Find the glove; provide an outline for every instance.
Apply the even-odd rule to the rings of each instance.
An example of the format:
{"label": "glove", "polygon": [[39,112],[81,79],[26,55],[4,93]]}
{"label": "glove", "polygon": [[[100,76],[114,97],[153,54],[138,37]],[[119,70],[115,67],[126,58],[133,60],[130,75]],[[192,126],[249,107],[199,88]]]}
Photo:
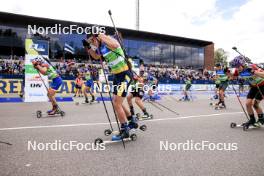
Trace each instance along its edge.
{"label": "glove", "polygon": [[84,39],[82,41],[83,46],[88,48],[89,50],[91,48],[90,44]]}
{"label": "glove", "polygon": [[38,67],[36,66],[40,64],[36,61],[32,61],[32,64],[34,68]]}

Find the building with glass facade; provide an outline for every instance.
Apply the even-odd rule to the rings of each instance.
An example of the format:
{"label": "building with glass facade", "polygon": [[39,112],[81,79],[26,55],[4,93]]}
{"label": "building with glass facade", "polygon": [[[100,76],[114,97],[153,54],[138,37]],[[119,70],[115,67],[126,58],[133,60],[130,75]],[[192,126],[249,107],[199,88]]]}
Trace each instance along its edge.
{"label": "building with glass facade", "polygon": [[[196,69],[212,69],[214,62],[214,46],[213,42],[187,38],[167,35],[127,29],[118,29],[122,33],[124,45],[129,56],[133,57],[136,56],[143,60],[145,64],[168,65],[182,67],[190,67]],[[33,25],[44,27],[51,27],[57,24],[64,26],[76,25],[84,28],[88,26],[92,26],[92,24],[73,22],[42,18],[8,13],[0,12],[0,58],[4,58],[12,56],[25,56],[24,42],[27,37],[33,37],[29,34],[28,25],[35,26]],[[64,56],[64,46],[67,44],[74,48],[74,57],[80,60],[85,59],[88,57],[82,46],[82,40],[87,35],[83,34],[51,34],[49,33],[43,37],[49,40],[49,50],[50,58],[58,58]],[[114,34],[114,29],[105,25],[106,33],[109,34]],[[43,38],[35,35],[33,36],[36,37]]]}

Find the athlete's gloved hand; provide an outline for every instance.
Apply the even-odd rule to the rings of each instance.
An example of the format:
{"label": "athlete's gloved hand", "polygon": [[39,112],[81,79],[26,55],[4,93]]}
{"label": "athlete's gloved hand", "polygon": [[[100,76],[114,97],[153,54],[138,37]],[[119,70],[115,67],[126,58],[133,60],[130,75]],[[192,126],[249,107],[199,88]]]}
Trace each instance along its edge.
{"label": "athlete's gloved hand", "polygon": [[33,67],[36,68],[37,68],[37,65],[39,65],[39,62],[33,60],[32,63]]}
{"label": "athlete's gloved hand", "polygon": [[252,64],[246,69],[253,74],[256,73],[254,72],[259,70],[259,69],[257,65],[256,64]]}
{"label": "athlete's gloved hand", "polygon": [[88,40],[83,39],[82,42],[84,47],[88,48],[89,50],[91,48],[90,44],[86,41]]}

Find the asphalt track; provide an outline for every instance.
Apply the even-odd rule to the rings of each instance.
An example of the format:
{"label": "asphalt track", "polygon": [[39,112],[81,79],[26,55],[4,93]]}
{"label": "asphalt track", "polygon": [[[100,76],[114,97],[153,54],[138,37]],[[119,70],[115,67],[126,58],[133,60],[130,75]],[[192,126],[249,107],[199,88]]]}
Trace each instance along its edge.
{"label": "asphalt track", "polygon": [[[61,103],[61,107],[66,113],[65,118],[57,117],[50,117],[37,119],[35,115],[35,111],[40,109],[44,111],[50,108],[48,103],[0,103],[0,141],[12,143],[12,146],[0,143],[0,176],[8,176],[55,175],[111,176],[118,175],[123,176],[127,175],[152,176],[174,176],[178,175],[189,176],[193,175],[210,176],[234,175],[243,176],[259,176],[263,175],[264,157],[264,128],[254,129],[245,132],[240,128],[230,129],[230,122],[236,122],[240,123],[245,121],[245,117],[235,97],[229,97],[226,104],[228,108],[225,110],[215,110],[209,106],[209,99],[205,96],[199,96],[192,102],[178,102],[170,96],[164,96],[160,102],[181,114],[176,115],[165,109],[161,111],[148,103],[146,104],[147,108],[154,116],[153,120],[141,122],[148,126],[147,132],[138,132],[136,141],[126,142],[126,148],[124,149],[121,143],[107,145],[105,150],[89,151],[80,151],[76,150],[68,151],[38,151],[28,150],[28,141],[35,141],[39,143],[47,143],[59,140],[63,142],[76,141],[82,143],[92,143],[96,137],[100,137],[104,139],[111,139],[103,134],[104,130],[109,128],[108,122],[102,104],[85,105],[81,104],[77,107],[73,102]],[[211,143],[237,143],[237,150],[231,151],[219,151],[206,149],[202,151],[192,150],[160,150],[160,141],[167,141],[170,143],[185,143],[189,140],[195,142],[209,141]],[[114,118],[110,103],[106,102],[113,122]],[[113,124],[115,128],[117,124]]]}

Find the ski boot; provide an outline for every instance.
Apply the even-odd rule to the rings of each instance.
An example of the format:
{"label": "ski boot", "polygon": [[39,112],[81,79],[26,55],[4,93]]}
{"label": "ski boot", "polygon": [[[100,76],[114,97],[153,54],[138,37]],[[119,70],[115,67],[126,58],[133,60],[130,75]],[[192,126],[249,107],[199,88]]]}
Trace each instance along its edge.
{"label": "ski boot", "polygon": [[92,103],[95,101],[95,98],[93,94],[92,96],[92,100],[89,102]]}
{"label": "ski boot", "polygon": [[250,119],[246,122],[242,124],[243,128],[243,130],[247,130],[250,126],[254,126],[255,128],[256,124],[256,121],[254,117],[250,117]]}
{"label": "ski boot", "polygon": [[262,114],[258,116],[258,121],[255,123],[258,123],[260,125],[264,125],[264,115]]}
{"label": "ski boot", "polygon": [[112,141],[119,141],[126,138],[129,138],[129,133],[130,129],[127,123],[125,124],[121,124],[121,129],[119,134],[115,135],[112,136]]}
{"label": "ski boot", "polygon": [[87,97],[85,100],[85,103],[89,103],[89,101]]}
{"label": "ski boot", "polygon": [[137,124],[138,121],[137,116],[134,115],[130,117],[132,118],[129,119],[129,121],[128,125],[130,129],[137,129],[138,127],[138,122]]}
{"label": "ski boot", "polygon": [[59,105],[54,105],[52,109],[52,110],[47,111],[48,116],[49,115],[53,115],[61,113],[60,112],[58,106]]}
{"label": "ski boot", "polygon": [[184,101],[190,101],[189,95],[188,97],[187,95],[184,99]]}
{"label": "ski boot", "polygon": [[218,107],[221,109],[226,109],[226,106],[224,102],[221,102]]}
{"label": "ski boot", "polygon": [[215,105],[214,103],[215,109],[216,110],[220,110],[221,108],[220,107],[220,103],[216,103]]}
{"label": "ski boot", "polygon": [[144,116],[143,114],[142,119],[146,119],[149,118],[149,113],[148,112],[144,112]]}

